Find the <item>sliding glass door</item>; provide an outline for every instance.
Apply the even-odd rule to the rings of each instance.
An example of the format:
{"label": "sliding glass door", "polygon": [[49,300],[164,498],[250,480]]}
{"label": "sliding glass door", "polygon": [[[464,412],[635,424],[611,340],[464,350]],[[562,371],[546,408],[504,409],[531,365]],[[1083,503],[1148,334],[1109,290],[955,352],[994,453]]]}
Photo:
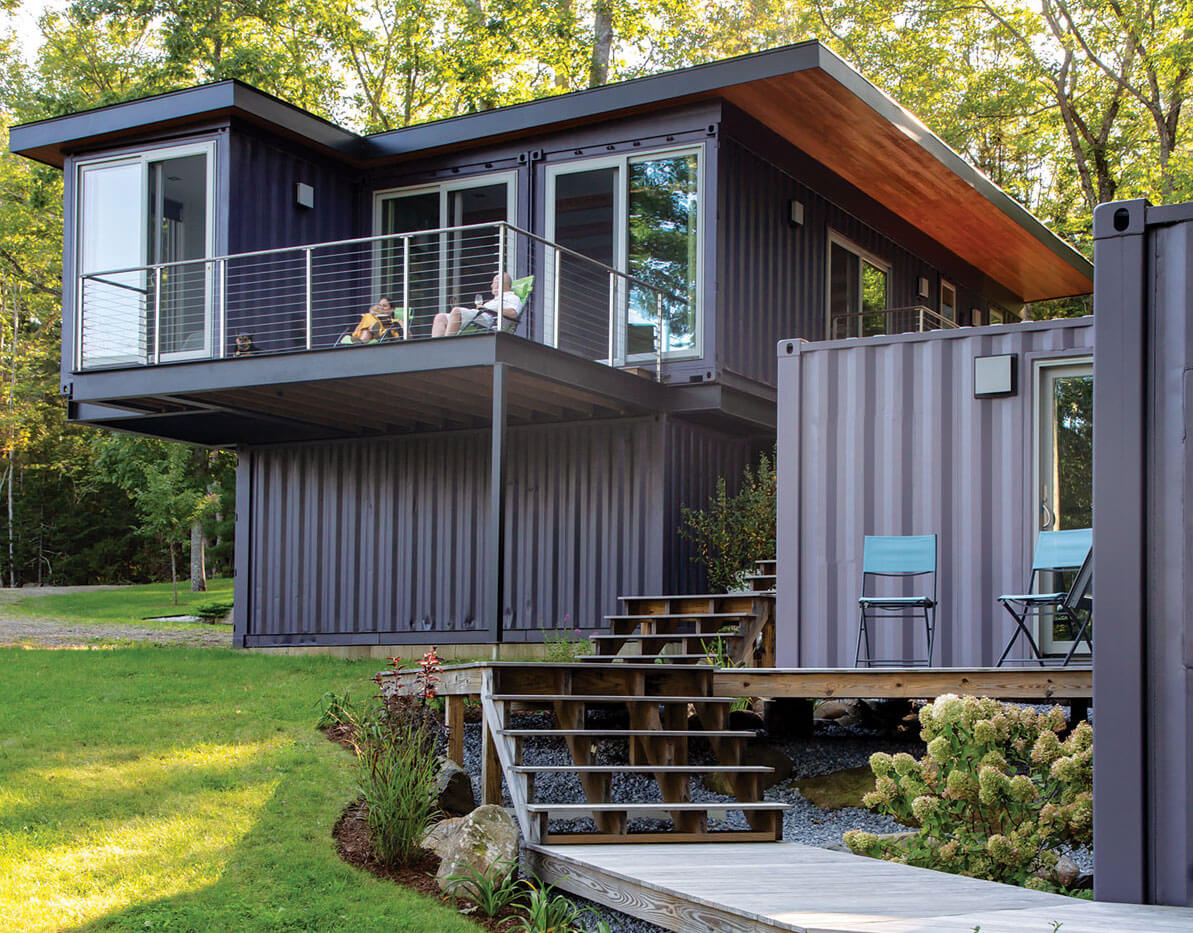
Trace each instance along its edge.
{"label": "sliding glass door", "polygon": [[[113,273],[80,280],[79,311],[79,364],[90,367],[125,365],[211,356],[212,285],[210,264],[204,261],[214,253],[212,188],[214,153],[212,144],[200,144],[81,164],[78,173],[78,274]],[[165,263],[159,276],[141,267]]]}
{"label": "sliding glass door", "polygon": [[655,356],[657,332],[661,332],[662,352],[671,355],[694,355],[699,352],[698,303],[700,276],[699,198],[701,166],[699,149],[577,161],[552,167],[548,174],[546,238],[593,261],[589,262],[564,254],[559,255],[551,309],[545,327],[547,343],[597,359],[612,359],[616,364]]}
{"label": "sliding glass door", "polygon": [[890,266],[882,260],[835,233],[829,233],[827,332],[829,339],[869,336],[886,333],[888,329],[889,286]]}
{"label": "sliding glass door", "polygon": [[[498,270],[499,235],[496,228],[442,230],[505,222],[512,223],[516,213],[515,177],[512,172],[438,185],[378,192],[375,196],[375,235],[413,234],[409,238],[382,242],[378,248],[378,295],[387,296],[395,307],[409,306],[414,336],[427,334],[435,313],[455,305],[471,306],[478,294],[488,300],[492,278]],[[513,238],[507,236],[506,271],[515,276]]]}

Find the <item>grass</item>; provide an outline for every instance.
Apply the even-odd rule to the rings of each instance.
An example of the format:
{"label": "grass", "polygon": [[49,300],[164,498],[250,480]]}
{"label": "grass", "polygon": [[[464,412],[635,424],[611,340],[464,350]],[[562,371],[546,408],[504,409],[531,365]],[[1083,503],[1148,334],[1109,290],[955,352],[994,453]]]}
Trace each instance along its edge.
{"label": "grass", "polygon": [[169,583],[134,585],[102,590],[24,596],[5,607],[5,611],[17,615],[81,624],[102,623],[147,625],[154,628],[192,629],[205,624],[199,623],[144,622],[147,618],[191,614],[190,610],[201,604],[214,601],[228,601],[232,600],[233,582],[232,578],[217,578],[208,582],[207,592],[192,593],[187,581],[179,581],[179,604],[173,604],[173,586]]}
{"label": "grass", "polygon": [[0,930],[347,931],[462,933],[478,928],[446,906],[352,868],[338,859],[330,833],[342,805],[355,795],[350,756],[313,729],[318,698],[328,689],[364,697],[377,662],[246,654],[223,649],[142,647],[84,650],[0,649],[3,701],[0,705],[0,879]]}

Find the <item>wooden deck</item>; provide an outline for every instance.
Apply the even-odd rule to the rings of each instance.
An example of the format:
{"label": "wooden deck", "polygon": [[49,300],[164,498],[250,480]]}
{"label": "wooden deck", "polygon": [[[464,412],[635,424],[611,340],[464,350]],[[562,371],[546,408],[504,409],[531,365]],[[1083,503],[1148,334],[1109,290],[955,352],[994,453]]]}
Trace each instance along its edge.
{"label": "wooden deck", "polygon": [[529,846],[526,853],[531,868],[546,882],[673,931],[732,933],[794,931],[801,933],[969,933],[978,927],[982,933],[1132,933],[1187,933],[1193,929],[1193,909],[1096,903],[791,843],[723,843],[714,845],[685,844]]}
{"label": "wooden deck", "polygon": [[[887,698],[930,699],[948,692],[1030,702],[1088,700],[1092,695],[1092,669],[1075,665],[1068,668],[1051,667],[985,668],[851,668],[813,669],[729,668],[714,671],[714,696],[818,699],[825,698]],[[575,668],[585,663],[565,664],[508,661],[475,663],[446,666],[438,692],[445,696],[479,696],[483,672],[489,668],[519,666]],[[400,690],[414,689],[414,670],[397,675]]]}

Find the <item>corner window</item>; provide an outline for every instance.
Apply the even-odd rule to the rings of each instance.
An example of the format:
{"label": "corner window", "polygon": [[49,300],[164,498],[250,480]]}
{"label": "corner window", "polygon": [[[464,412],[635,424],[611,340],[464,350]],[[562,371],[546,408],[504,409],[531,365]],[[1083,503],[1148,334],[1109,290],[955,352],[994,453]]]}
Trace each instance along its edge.
{"label": "corner window", "polygon": [[829,339],[870,336],[889,332],[887,324],[891,268],[889,264],[833,231],[830,230],[828,268],[828,294],[827,327]]}

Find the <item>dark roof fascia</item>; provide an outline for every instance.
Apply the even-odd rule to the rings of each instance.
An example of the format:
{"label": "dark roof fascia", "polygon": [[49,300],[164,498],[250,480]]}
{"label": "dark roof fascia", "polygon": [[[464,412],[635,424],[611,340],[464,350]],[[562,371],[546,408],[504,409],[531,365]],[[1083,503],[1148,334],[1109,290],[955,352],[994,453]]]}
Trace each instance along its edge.
{"label": "dark roof fascia", "polygon": [[92,140],[117,138],[123,134],[147,132],[158,126],[169,126],[217,115],[239,115],[257,123],[289,133],[350,159],[359,160],[363,143],[360,136],[275,97],[236,80],[228,80],[10,127],[9,148],[11,152],[61,167],[65,150],[85,146]]}
{"label": "dark roof fascia", "polygon": [[849,90],[883,118],[906,135],[954,174],[960,178],[1057,256],[1091,280],[1093,276],[1093,263],[1073,247],[1058,236],[1039,219],[1007,194],[983,173],[971,165],[958,153],[908,111],[826,47],[820,46],[820,68]]}
{"label": "dark roof fascia", "polygon": [[672,104],[694,96],[713,94],[725,87],[817,67],[823,47],[814,39],[799,44],[585,90],[393,130],[364,137],[366,158],[377,159],[409,155],[420,151],[449,147],[516,132],[520,135],[564,123],[607,116],[621,110]]}

